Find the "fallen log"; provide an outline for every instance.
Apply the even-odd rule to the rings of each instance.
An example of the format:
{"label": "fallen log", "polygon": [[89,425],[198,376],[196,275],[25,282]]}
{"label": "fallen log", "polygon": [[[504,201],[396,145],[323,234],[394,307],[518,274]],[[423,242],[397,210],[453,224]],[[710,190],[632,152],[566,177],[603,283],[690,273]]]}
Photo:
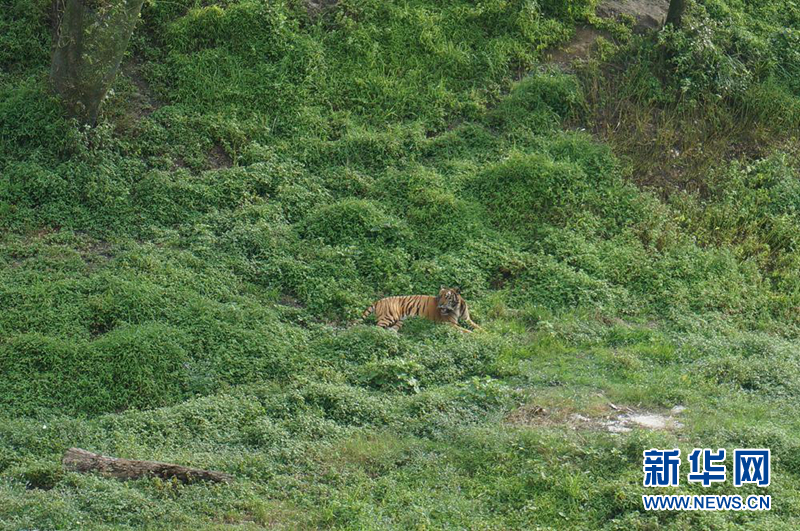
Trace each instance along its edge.
{"label": "fallen log", "polygon": [[66,451],[62,460],[62,464],[66,469],[83,473],[92,472],[97,472],[105,476],[123,480],[135,479],[146,476],[154,476],[166,479],[175,478],[184,483],[190,483],[198,481],[223,482],[230,482],[234,476],[220,472],[186,467],[175,464],[151,461],[134,460],[104,456],[78,448],[71,448]]}

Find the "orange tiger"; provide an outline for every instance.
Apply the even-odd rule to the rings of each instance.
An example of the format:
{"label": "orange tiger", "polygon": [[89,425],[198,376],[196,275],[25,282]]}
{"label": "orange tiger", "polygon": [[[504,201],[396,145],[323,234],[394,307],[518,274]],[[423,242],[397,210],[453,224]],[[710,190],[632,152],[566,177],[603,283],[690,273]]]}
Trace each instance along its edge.
{"label": "orange tiger", "polygon": [[379,300],[365,310],[362,316],[362,321],[374,312],[377,318],[377,325],[383,328],[390,328],[396,331],[400,329],[405,319],[409,317],[420,316],[437,323],[446,323],[465,333],[472,332],[457,325],[461,318],[475,329],[482,330],[479,326],[471,320],[467,304],[462,297],[458,288],[452,289],[442,287],[438,296],[415,295],[387,297]]}

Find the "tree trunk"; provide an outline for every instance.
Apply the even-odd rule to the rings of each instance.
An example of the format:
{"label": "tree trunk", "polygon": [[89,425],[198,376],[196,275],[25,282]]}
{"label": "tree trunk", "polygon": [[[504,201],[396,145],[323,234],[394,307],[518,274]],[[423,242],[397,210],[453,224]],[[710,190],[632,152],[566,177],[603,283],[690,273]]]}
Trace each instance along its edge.
{"label": "tree trunk", "polygon": [[665,24],[668,25],[673,25],[673,27],[678,28],[681,26],[681,21],[686,5],[686,0],[671,0]]}
{"label": "tree trunk", "polygon": [[103,456],[77,448],[71,448],[66,451],[62,461],[63,466],[67,469],[79,472],[90,472],[94,471],[106,476],[122,480],[135,479],[146,476],[155,476],[165,479],[175,478],[184,483],[189,483],[197,481],[228,482],[234,478],[230,475],[220,472],[191,468],[174,464],[150,461],[133,460]]}
{"label": "tree trunk", "polygon": [[144,0],[54,0],[55,23],[54,27],[52,60],[50,77],[54,89],[62,98],[69,113],[83,123],[92,125],[96,123],[101,103],[113,81],[139,15]]}

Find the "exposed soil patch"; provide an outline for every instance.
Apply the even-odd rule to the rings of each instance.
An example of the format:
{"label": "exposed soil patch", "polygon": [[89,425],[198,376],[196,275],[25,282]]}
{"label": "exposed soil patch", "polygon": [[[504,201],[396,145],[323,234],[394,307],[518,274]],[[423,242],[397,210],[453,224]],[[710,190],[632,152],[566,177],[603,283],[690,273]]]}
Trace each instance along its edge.
{"label": "exposed soil patch", "polygon": [[279,304],[293,308],[300,309],[304,308],[304,305],[299,301],[293,297],[288,295],[283,295],[278,302]]}
{"label": "exposed soil patch", "polygon": [[501,289],[505,286],[506,282],[510,280],[513,276],[513,272],[505,267],[501,266],[498,270],[497,275],[490,282],[491,287],[497,290]]}
{"label": "exposed soil patch", "polygon": [[[618,20],[623,15],[633,18],[634,22],[633,31],[637,33],[645,33],[659,28],[663,25],[669,5],[669,0],[605,0],[596,9],[597,16],[601,18]],[[588,58],[594,49],[597,39],[602,36],[608,38],[609,34],[591,27],[585,26],[577,29],[575,35],[571,41],[564,46],[551,50],[547,55],[547,60],[563,69],[568,69],[575,60]]]}
{"label": "exposed soil patch", "polygon": [[692,111],[647,107],[625,99],[601,101],[605,94],[613,94],[619,81],[612,76],[606,79],[607,86],[597,93],[587,90],[587,98],[595,113],[588,128],[599,138],[613,146],[615,153],[631,165],[633,182],[640,186],[656,190],[663,199],[678,191],[687,191],[707,196],[707,177],[714,171],[720,160],[757,159],[767,156],[779,143],[781,149],[792,150],[796,142],[777,140],[773,132],[746,119],[736,119],[731,116],[719,116],[726,121],[704,119],[703,108]]}
{"label": "exposed soil patch", "polygon": [[91,272],[104,265],[114,257],[113,245],[107,241],[94,238],[80,231],[74,233],[81,238],[69,244],[57,240],[60,227],[45,227],[25,234],[20,242],[26,246],[16,251],[12,250],[10,254],[11,260],[8,265],[13,268],[22,267],[27,261],[40,259],[69,261],[75,258],[75,251],[86,264],[87,271]]}
{"label": "exposed soil patch", "polygon": [[579,27],[571,41],[563,47],[554,49],[549,52],[547,56],[547,61],[556,65],[563,69],[568,70],[575,59],[582,59],[588,57],[593,50],[598,37],[602,36],[603,32],[590,27]]}
{"label": "exposed soil patch", "polygon": [[212,169],[230,168],[233,164],[233,160],[225,151],[220,144],[215,144],[209,153],[208,158],[209,164]]}
{"label": "exposed soil patch", "polygon": [[113,247],[109,242],[99,240],[95,240],[84,249],[81,249],[81,253],[82,257],[86,263],[89,271],[94,271],[103,266],[109,261],[114,258]]}
{"label": "exposed soil patch", "polygon": [[565,426],[574,430],[607,431],[613,433],[625,433],[636,429],[661,430],[677,430],[682,428],[684,424],[677,419],[685,408],[678,405],[668,412],[649,411],[611,404],[599,405],[579,411],[569,407],[563,407],[545,408],[531,402],[511,412],[505,419],[510,424],[535,427],[539,426],[546,427]]}
{"label": "exposed soil patch", "polygon": [[148,83],[142,74],[141,69],[141,64],[134,62],[128,62],[122,66],[121,71],[128,78],[132,84],[136,88],[135,92],[129,95],[131,107],[133,113],[137,119],[143,118],[148,116],[158,109],[163,106],[163,102],[159,101],[152,92]]}

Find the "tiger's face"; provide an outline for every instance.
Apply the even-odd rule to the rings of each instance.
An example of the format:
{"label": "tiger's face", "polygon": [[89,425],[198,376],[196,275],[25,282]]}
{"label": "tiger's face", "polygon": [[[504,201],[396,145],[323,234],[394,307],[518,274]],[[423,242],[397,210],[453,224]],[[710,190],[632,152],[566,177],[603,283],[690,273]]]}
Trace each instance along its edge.
{"label": "tiger's face", "polygon": [[437,307],[442,315],[449,315],[455,312],[459,305],[460,293],[458,289],[454,289],[442,287],[437,298]]}

